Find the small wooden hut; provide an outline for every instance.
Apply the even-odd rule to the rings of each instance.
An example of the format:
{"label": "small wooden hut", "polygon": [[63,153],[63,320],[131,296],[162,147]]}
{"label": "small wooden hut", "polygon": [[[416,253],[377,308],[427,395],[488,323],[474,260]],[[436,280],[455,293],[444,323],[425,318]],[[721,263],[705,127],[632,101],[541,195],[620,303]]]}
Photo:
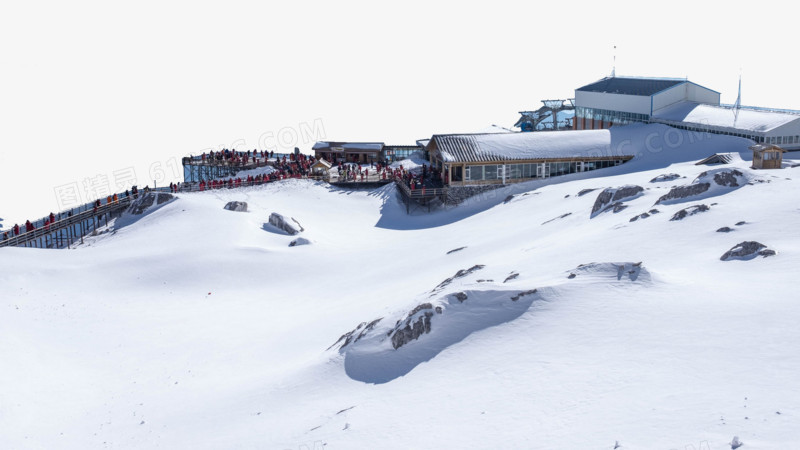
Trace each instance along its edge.
{"label": "small wooden hut", "polygon": [[332,166],[332,164],[323,158],[319,159],[311,165],[311,170],[312,176],[323,176],[327,175]]}
{"label": "small wooden hut", "polygon": [[750,147],[753,152],[753,160],[752,167],[755,169],[779,169],[782,165],[782,155],[785,151],[779,146],[772,144],[757,144]]}

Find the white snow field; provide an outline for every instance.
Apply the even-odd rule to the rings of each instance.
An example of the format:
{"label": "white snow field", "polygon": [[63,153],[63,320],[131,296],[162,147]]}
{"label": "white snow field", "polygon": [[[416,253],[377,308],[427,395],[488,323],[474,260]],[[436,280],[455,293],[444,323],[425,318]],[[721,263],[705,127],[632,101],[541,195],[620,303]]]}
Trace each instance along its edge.
{"label": "white snow field", "polygon": [[[201,449],[370,449],[386,448],[567,449],[730,449],[735,435],[749,449],[787,449],[800,447],[800,311],[797,290],[800,243],[800,167],[760,172],[749,168],[748,141],[726,136],[695,136],[659,125],[612,128],[612,147],[622,142],[638,150],[635,160],[618,167],[509,186],[444,209],[407,215],[392,186],[372,191],[349,191],[310,181],[290,180],[258,187],[185,194],[149,214],[92,238],[75,250],[0,248],[0,449],[182,448]],[[305,230],[293,237],[265,224],[272,211],[297,220]],[[722,255],[744,241],[757,241],[773,251],[721,260]],[[693,163],[715,152],[739,152],[744,159],[728,165],[697,166]],[[706,191],[683,198],[675,195],[658,203],[673,187],[711,183]],[[248,213],[223,210],[227,201],[247,201]],[[592,209],[605,188],[620,196]],[[310,244],[289,247],[300,236]]]}

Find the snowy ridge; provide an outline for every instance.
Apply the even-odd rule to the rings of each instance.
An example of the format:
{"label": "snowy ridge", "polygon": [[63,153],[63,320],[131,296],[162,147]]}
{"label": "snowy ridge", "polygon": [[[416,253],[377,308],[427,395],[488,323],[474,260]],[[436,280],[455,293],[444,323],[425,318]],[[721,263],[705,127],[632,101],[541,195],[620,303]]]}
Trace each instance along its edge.
{"label": "snowy ridge", "polygon": [[[782,170],[751,171],[746,160],[712,168],[693,165],[714,152],[746,152],[748,141],[728,136],[702,137],[659,126],[631,126],[610,130],[612,146],[621,145],[637,156],[623,166],[503,187],[453,208],[407,215],[391,185],[372,191],[347,191],[316,182],[295,180],[239,189],[186,193],[123,228],[91,238],[75,251],[0,248],[0,358],[3,362],[0,396],[0,448],[315,448],[520,448],[680,448],[705,442],[712,450],[729,449],[735,435],[747,449],[795,448],[799,443],[795,427],[800,414],[798,306],[794,286],[800,255],[800,173],[791,160]],[[271,212],[298,219],[312,245],[289,246],[297,237],[264,229]],[[625,210],[593,216],[592,209],[602,191],[628,186],[643,189],[623,199]],[[681,201],[656,203],[676,187],[708,182],[709,190]],[[680,220],[669,220],[681,211],[700,204],[709,208]],[[247,202],[247,214],[223,210],[229,201]]]}

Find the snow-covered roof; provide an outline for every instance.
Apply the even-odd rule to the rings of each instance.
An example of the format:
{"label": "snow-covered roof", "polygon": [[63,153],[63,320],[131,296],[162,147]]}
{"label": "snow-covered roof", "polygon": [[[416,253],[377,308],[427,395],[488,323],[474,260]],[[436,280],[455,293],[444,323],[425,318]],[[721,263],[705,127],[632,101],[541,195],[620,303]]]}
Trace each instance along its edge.
{"label": "snow-covered roof", "polygon": [[[582,130],[578,131],[567,131],[512,133],[445,135],[434,135],[430,145],[435,144],[445,162],[481,162],[519,160],[550,159],[593,157],[601,157],[611,155],[611,138],[608,130]],[[631,153],[616,156],[634,156]]]}
{"label": "snow-covered roof", "polygon": [[506,133],[512,133],[517,131],[512,130],[493,124],[492,125],[483,129],[477,131],[476,133],[481,134],[485,134]]}
{"label": "snow-covered roof", "polygon": [[321,158],[315,162],[312,166],[313,167],[322,166],[320,167],[324,167],[329,170],[332,166],[332,164],[323,158]]}
{"label": "snow-covered roof", "polygon": [[680,122],[697,124],[733,130],[743,130],[759,132],[766,132],[789,123],[800,119],[800,115],[791,113],[743,108],[739,109],[737,118],[732,108],[683,101],[657,111],[653,117],[658,120],[673,122]]}
{"label": "snow-covered roof", "polygon": [[739,153],[729,152],[723,153],[716,153],[709,156],[697,162],[695,165],[727,164],[734,162],[742,161],[741,157]]}

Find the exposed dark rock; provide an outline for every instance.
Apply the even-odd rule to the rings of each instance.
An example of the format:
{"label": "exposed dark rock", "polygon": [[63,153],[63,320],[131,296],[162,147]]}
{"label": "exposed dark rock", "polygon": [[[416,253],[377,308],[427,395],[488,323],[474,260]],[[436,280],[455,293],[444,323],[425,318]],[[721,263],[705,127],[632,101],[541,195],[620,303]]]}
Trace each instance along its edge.
{"label": "exposed dark rock", "polygon": [[627,208],[629,206],[619,202],[612,205],[613,207],[613,213],[617,213]]}
{"label": "exposed dark rock", "polygon": [[407,317],[405,321],[405,326],[401,328],[399,326],[390,334],[393,348],[397,349],[413,340],[417,339],[423,334],[431,333],[431,318],[434,312],[426,311],[414,320],[414,316],[419,312],[425,309],[432,309],[432,307],[428,302],[415,308]]}
{"label": "exposed dark rock", "polygon": [[479,283],[489,282],[493,282],[493,280],[491,279],[477,279],[479,280],[475,280]]}
{"label": "exposed dark rock", "polygon": [[682,186],[674,187],[666,194],[658,199],[656,204],[660,204],[668,201],[682,199],[702,194],[710,189],[710,183],[698,183]]}
{"label": "exposed dark rock", "polygon": [[569,198],[570,196],[568,193],[567,196],[566,194],[564,198]]}
{"label": "exposed dark rock", "polygon": [[537,289],[533,289],[527,291],[521,292],[516,295],[511,297],[511,301],[516,301],[523,297],[524,296],[535,294],[537,291]]}
{"label": "exposed dark rock", "polygon": [[604,212],[613,209],[614,212],[618,212],[624,209],[628,206],[621,203],[622,201],[636,197],[644,191],[643,187],[632,185],[627,185],[616,189],[610,188],[604,189],[598,196],[593,206],[591,214],[594,216],[600,212]]}
{"label": "exposed dark rock", "polygon": [[745,221],[741,221],[739,222],[738,222],[734,225],[739,226],[741,226],[747,223]]}
{"label": "exposed dark rock", "polygon": [[311,241],[305,238],[300,237],[290,242],[289,247],[291,247],[303,245],[310,245]]}
{"label": "exposed dark rock", "polygon": [[577,278],[575,277],[578,276],[574,273],[570,273],[568,277],[566,278],[571,279]]}
{"label": "exposed dark rock", "polygon": [[174,198],[172,194],[159,192],[151,192],[142,195],[136,200],[134,200],[126,210],[129,214],[140,215],[144,213],[148,208],[166,203]]}
{"label": "exposed dark rock", "polygon": [[502,282],[504,283],[516,279],[519,275],[519,273],[513,272]]}
{"label": "exposed dark rock", "polygon": [[464,246],[464,247],[460,247],[449,251],[447,253],[448,255],[462,250],[468,247]]}
{"label": "exposed dark rock", "polygon": [[723,171],[714,174],[714,181],[717,185],[731,187],[739,187],[737,177],[742,177],[745,175],[743,173],[735,169]]}
{"label": "exposed dark rock", "polygon": [[554,218],[542,223],[542,225],[543,225],[547,224],[556,220],[565,218],[571,215],[572,213],[570,212],[568,213],[566,213],[558,217]]}
{"label": "exposed dark rock", "polygon": [[727,233],[732,231],[734,230],[729,227],[725,226],[726,227],[722,227],[716,230],[716,232]]}
{"label": "exposed dark rock", "polygon": [[272,212],[269,217],[269,223],[277,228],[282,230],[291,235],[295,235],[305,230],[296,219],[292,218],[288,218],[280,214]]}
{"label": "exposed dark rock", "polygon": [[428,309],[433,309],[433,307],[431,303],[422,303],[414,308],[408,315],[410,317],[423,310]]}
{"label": "exposed dark rock", "polygon": [[672,173],[668,174],[662,174],[650,180],[650,183],[664,182],[668,181],[672,181],[682,177],[678,174]]}
{"label": "exposed dark rock", "polygon": [[644,190],[642,187],[634,185],[628,185],[617,189],[613,196],[612,201],[616,202],[625,199],[633,197],[643,192]]}
{"label": "exposed dark rock", "polygon": [[513,193],[512,195],[507,196],[505,200],[504,199],[504,204],[506,204],[510,202],[514,197]]}
{"label": "exposed dark rock", "polygon": [[228,202],[223,209],[238,212],[247,212],[248,208],[247,202],[232,201]]}
{"label": "exposed dark rock", "polygon": [[777,253],[773,250],[767,249],[767,246],[756,241],[743,241],[732,248],[721,256],[720,260],[724,261],[737,260],[748,260],[760,255],[764,257],[773,256]]}
{"label": "exposed dark rock", "polygon": [[632,217],[629,221],[629,222],[633,222],[638,220],[639,219],[644,219],[650,217],[650,214],[649,214],[645,212],[637,216]]}
{"label": "exposed dark rock", "polygon": [[596,188],[591,188],[593,189],[584,189],[578,192],[580,193],[576,194],[580,197],[596,190]]}
{"label": "exposed dark rock", "polygon": [[593,206],[592,211],[592,215],[602,210],[607,205],[610,203],[613,197],[613,191],[610,189],[606,189],[600,193],[597,198]]}
{"label": "exposed dark rock", "polygon": [[341,341],[340,350],[348,345],[356,342],[362,338],[365,334],[373,329],[383,318],[378,318],[369,323],[363,322],[358,325],[354,330],[344,334],[332,345],[327,350],[337,346]]}
{"label": "exposed dark rock", "polygon": [[674,214],[670,221],[677,221],[701,212],[704,212],[710,210],[709,206],[702,204],[698,205],[694,205],[681,210]]}
{"label": "exposed dark rock", "polygon": [[454,294],[455,298],[460,302],[461,302],[465,301],[468,297],[466,293],[463,292],[459,292]]}
{"label": "exposed dark rock", "polygon": [[660,213],[661,212],[657,209],[652,209],[648,212],[652,215]]}
{"label": "exposed dark rock", "polygon": [[431,292],[434,293],[442,289],[457,279],[462,278],[476,271],[480,270],[486,266],[483,265],[476,265],[468,269],[463,269],[458,271],[454,276],[449,278],[445,280],[432,290]]}

